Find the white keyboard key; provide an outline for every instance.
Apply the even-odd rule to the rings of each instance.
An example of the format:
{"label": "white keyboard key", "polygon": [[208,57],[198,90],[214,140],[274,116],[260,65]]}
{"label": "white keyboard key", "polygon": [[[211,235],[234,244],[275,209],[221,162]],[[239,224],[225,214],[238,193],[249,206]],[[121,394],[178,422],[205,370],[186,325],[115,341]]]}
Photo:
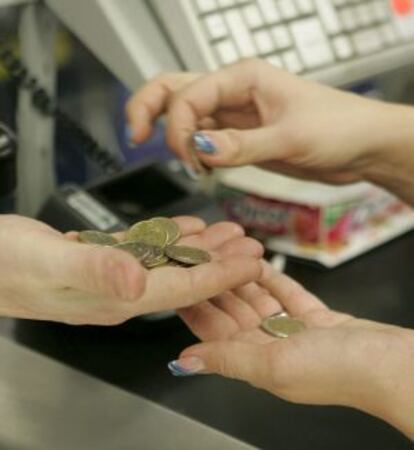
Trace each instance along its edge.
{"label": "white keyboard key", "polygon": [[283,48],[290,47],[292,44],[292,40],[288,30],[285,26],[281,25],[279,26],[274,26],[271,30],[273,37],[277,47],[279,48]]}
{"label": "white keyboard key", "polygon": [[213,39],[218,39],[222,38],[227,37],[228,33],[227,27],[223,18],[220,14],[210,14],[204,18],[204,22],[207,30],[212,40]]}
{"label": "white keyboard key", "polygon": [[286,20],[292,19],[298,16],[299,12],[296,7],[292,0],[279,0],[278,2],[277,0],[277,5],[283,19],[288,19]]}
{"label": "white keyboard key", "polygon": [[373,11],[371,8],[371,5],[367,4],[362,4],[357,6],[356,11],[357,17],[358,15],[359,23],[363,26],[368,26],[375,22],[375,19]]}
{"label": "white keyboard key", "polygon": [[393,45],[398,42],[399,38],[398,34],[394,28],[391,24],[383,24],[379,29],[379,31],[384,42],[388,45]]}
{"label": "white keyboard key", "polygon": [[234,6],[236,4],[235,0],[218,0],[219,6],[223,8]]}
{"label": "white keyboard key", "polygon": [[266,58],[266,60],[271,64],[279,68],[283,68],[283,64],[282,59],[278,56],[276,55],[272,55]]}
{"label": "white keyboard key", "polygon": [[243,8],[243,14],[248,27],[252,29],[260,27],[264,25],[264,20],[262,15],[259,9],[256,5],[250,4],[252,5],[247,6]]}
{"label": "white keyboard key", "polygon": [[198,8],[198,9],[201,13],[205,13],[210,12],[216,10],[218,6],[216,0],[196,0]]}
{"label": "white keyboard key", "polygon": [[337,7],[346,5],[348,2],[348,0],[332,0],[333,5]]}
{"label": "white keyboard key", "polygon": [[292,50],[287,52],[286,52],[282,55],[282,59],[284,64],[288,71],[292,72],[293,73],[299,73],[303,70],[303,66],[300,60],[296,51]]}
{"label": "white keyboard key", "polygon": [[215,45],[215,48],[219,56],[220,60],[222,64],[230,64],[236,62],[239,58],[239,56],[236,48],[232,41],[228,40],[225,40],[220,42]]}
{"label": "white keyboard key", "polygon": [[334,57],[325,34],[318,19],[311,18],[295,22],[291,25],[291,29],[293,37],[300,55],[304,63],[307,68],[313,68],[330,63],[334,61]]}
{"label": "white keyboard key", "polygon": [[270,24],[277,23],[281,21],[281,16],[274,0],[257,0],[257,2],[261,10],[263,15],[266,22],[266,23]]}
{"label": "white keyboard key", "polygon": [[347,31],[353,30],[358,27],[358,22],[357,17],[353,8],[347,8],[342,10],[339,14],[340,20],[342,23],[343,28]]}
{"label": "white keyboard key", "polygon": [[353,54],[353,50],[350,39],[346,36],[345,35],[341,35],[336,37],[335,37],[332,42],[333,47],[336,55],[339,59],[346,59],[352,56]]}
{"label": "white keyboard key", "polygon": [[389,8],[388,2],[386,2],[382,0],[378,0],[373,3],[372,7],[375,19],[378,21],[383,21],[389,19],[391,15],[390,6]]}
{"label": "white keyboard key", "polygon": [[353,34],[352,38],[355,48],[358,53],[362,55],[366,55],[379,50],[382,48],[382,40],[380,34],[374,29],[370,29],[359,31]]}
{"label": "white keyboard key", "polygon": [[326,31],[330,34],[336,34],[342,31],[342,27],[339,18],[335,9],[329,1],[325,0],[315,0],[315,5],[322,23]]}
{"label": "white keyboard key", "polygon": [[298,9],[301,14],[310,14],[314,12],[314,8],[313,1],[311,0],[295,0],[296,4]]}
{"label": "white keyboard key", "polygon": [[275,49],[275,45],[273,40],[268,30],[262,30],[255,32],[253,36],[254,40],[254,41],[259,52],[260,55],[265,54],[273,52]]}
{"label": "white keyboard key", "polygon": [[225,19],[231,31],[233,38],[242,57],[251,57],[256,56],[256,50],[253,43],[250,32],[246,26],[240,13],[238,10],[232,9],[224,12]]}

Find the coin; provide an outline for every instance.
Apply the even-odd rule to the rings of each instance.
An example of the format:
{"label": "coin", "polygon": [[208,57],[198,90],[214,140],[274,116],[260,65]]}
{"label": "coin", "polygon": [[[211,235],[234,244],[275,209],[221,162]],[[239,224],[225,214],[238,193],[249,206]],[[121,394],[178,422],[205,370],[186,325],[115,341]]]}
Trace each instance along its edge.
{"label": "coin", "polygon": [[151,252],[151,247],[146,244],[142,242],[136,241],[125,241],[114,245],[114,248],[117,248],[126,251],[130,253],[137,258],[141,260],[148,256]]}
{"label": "coin", "polygon": [[293,334],[305,330],[305,324],[298,320],[282,314],[278,314],[269,317],[263,320],[261,324],[261,328],[266,332],[271,335],[275,337],[282,338],[286,338]]}
{"label": "coin", "polygon": [[153,258],[147,257],[142,260],[143,265],[148,269],[166,265],[169,261],[168,257],[164,255],[160,256],[162,257],[157,258]]}
{"label": "coin", "polygon": [[179,227],[176,222],[168,218],[162,217],[158,217],[151,219],[151,221],[157,224],[166,231],[167,235],[167,239],[166,246],[171,245],[177,241],[180,237],[181,235]]}
{"label": "coin", "polygon": [[159,266],[164,264],[168,261],[168,257],[164,254],[164,250],[162,247],[154,246],[149,246],[149,252],[142,260],[142,264],[147,268],[151,268]]}
{"label": "coin", "polygon": [[91,230],[84,230],[79,233],[78,238],[81,242],[90,244],[105,245],[111,246],[117,244],[118,242],[114,237],[109,234],[103,232]]}
{"label": "coin", "polygon": [[183,246],[177,245],[174,245],[166,247],[165,252],[168,257],[176,261],[189,265],[197,265],[209,262],[211,258],[210,254],[203,250],[193,247]]}
{"label": "coin", "polygon": [[162,247],[166,245],[168,237],[167,231],[158,223],[151,220],[139,222],[132,226],[126,233],[126,239],[132,241],[139,241],[151,245]]}

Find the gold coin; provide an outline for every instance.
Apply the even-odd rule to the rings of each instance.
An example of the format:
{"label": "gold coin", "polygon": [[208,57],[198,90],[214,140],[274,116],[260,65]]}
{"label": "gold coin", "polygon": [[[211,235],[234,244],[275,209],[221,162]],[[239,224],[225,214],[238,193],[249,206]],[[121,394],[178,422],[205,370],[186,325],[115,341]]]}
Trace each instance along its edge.
{"label": "gold coin", "polygon": [[210,262],[211,261],[211,257],[209,253],[203,250],[194,247],[175,245],[166,247],[165,254],[170,258],[181,263],[189,265],[197,265]]}
{"label": "gold coin", "polygon": [[142,242],[146,244],[154,246],[163,247],[166,245],[168,237],[167,232],[160,224],[151,220],[143,221],[137,223],[127,230],[126,235],[126,239],[130,241],[137,241]]}
{"label": "gold coin", "polygon": [[275,337],[282,338],[286,338],[293,334],[297,333],[304,330],[306,328],[304,323],[296,319],[290,317],[283,314],[278,314],[269,317],[263,320],[261,324],[261,328],[266,332],[271,335]]}
{"label": "gold coin", "polygon": [[164,255],[159,258],[153,258],[147,257],[142,260],[143,265],[148,269],[166,265],[167,264],[169,260],[167,256]]}
{"label": "gold coin", "polygon": [[151,253],[151,247],[146,244],[142,242],[134,241],[124,241],[124,242],[114,245],[114,248],[117,248],[128,252],[140,260],[141,260],[146,257]]}
{"label": "gold coin", "polygon": [[147,268],[151,268],[163,264],[168,261],[168,258],[165,256],[163,248],[158,246],[149,246],[149,252],[141,261],[143,265]]}
{"label": "gold coin", "polygon": [[109,246],[117,244],[118,242],[114,237],[109,234],[103,232],[91,230],[85,230],[80,232],[78,236],[78,240],[84,243],[100,245],[107,245]]}
{"label": "gold coin", "polygon": [[158,225],[166,231],[167,235],[167,239],[166,246],[171,245],[177,241],[181,236],[180,230],[179,227],[176,222],[168,218],[162,217],[158,217],[151,219],[151,223],[152,222]]}

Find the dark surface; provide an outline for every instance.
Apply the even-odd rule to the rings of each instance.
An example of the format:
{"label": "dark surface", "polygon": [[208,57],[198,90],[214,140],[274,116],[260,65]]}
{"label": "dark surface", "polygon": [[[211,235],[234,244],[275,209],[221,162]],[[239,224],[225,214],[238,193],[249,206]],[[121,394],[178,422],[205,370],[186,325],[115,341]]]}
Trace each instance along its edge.
{"label": "dark surface", "polygon": [[[292,405],[244,384],[211,376],[204,376],[182,379],[171,377],[166,368],[166,363],[177,356],[179,351],[195,340],[176,319],[162,325],[142,326],[138,320],[115,328],[75,327],[28,321],[15,321],[4,319],[0,323],[0,331],[25,345],[132,392],[142,395],[264,449],[293,450],[314,449],[321,450],[380,449],[395,450],[412,449],[412,444],[395,430],[381,421],[353,410],[342,408]],[[326,271],[290,260],[287,271],[326,301],[331,307],[363,317],[414,328],[414,269],[414,234],[412,233],[337,269]]]}

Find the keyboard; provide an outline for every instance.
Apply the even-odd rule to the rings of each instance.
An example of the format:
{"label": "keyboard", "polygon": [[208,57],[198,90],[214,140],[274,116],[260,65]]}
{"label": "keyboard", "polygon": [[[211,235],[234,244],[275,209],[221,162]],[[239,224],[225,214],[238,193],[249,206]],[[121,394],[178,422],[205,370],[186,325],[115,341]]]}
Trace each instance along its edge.
{"label": "keyboard", "polygon": [[284,68],[293,73],[337,85],[341,85],[398,67],[414,60],[414,2],[410,0],[214,0],[178,0],[174,1],[154,0],[155,9],[168,34],[171,43],[186,69],[195,70],[213,70],[245,58],[259,57],[278,67]]}

